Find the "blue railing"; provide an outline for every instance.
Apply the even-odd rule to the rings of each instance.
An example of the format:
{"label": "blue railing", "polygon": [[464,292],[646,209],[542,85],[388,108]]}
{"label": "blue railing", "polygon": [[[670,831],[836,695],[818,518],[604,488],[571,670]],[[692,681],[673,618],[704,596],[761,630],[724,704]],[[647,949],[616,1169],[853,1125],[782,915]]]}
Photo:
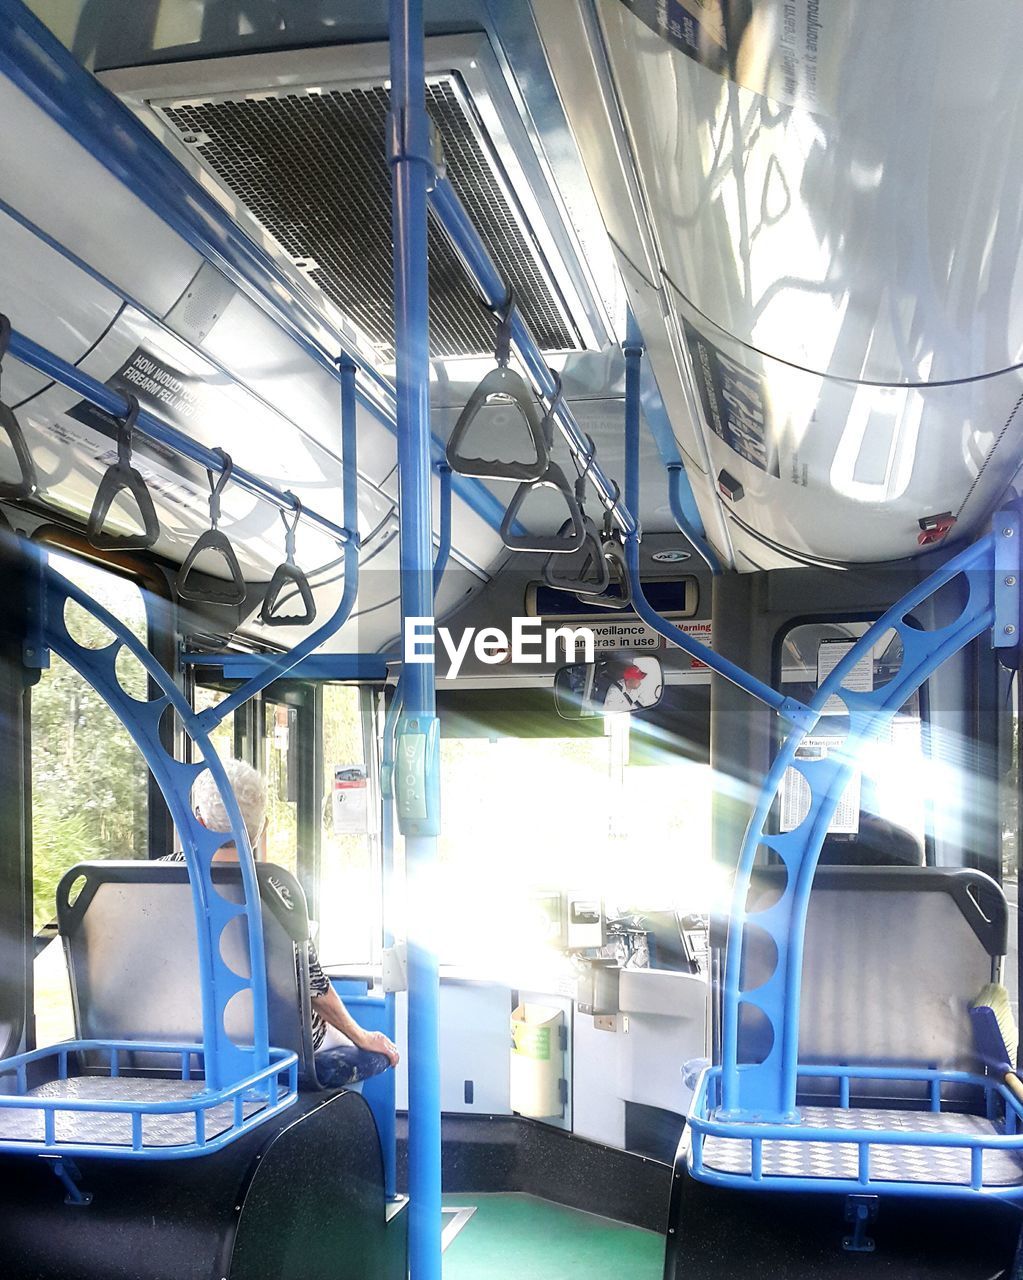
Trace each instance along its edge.
{"label": "blue railing", "polygon": [[[901,1195],[963,1198],[979,1194],[1016,1200],[1023,1198],[1023,1104],[997,1079],[962,1071],[868,1065],[799,1065],[799,1081],[830,1081],[838,1085],[837,1106],[829,1108],[829,1115],[854,1114],[855,1085],[868,1082],[919,1083],[921,1109],[899,1108],[899,1127],[882,1127],[769,1123],[719,1119],[723,1096],[721,1067],[707,1067],[700,1077],[688,1117],[689,1171],[697,1180],[722,1186],[769,1190],[858,1194],[868,1192]],[[766,1164],[773,1144],[808,1144],[817,1144],[817,1154],[827,1149],[855,1157],[856,1177],[772,1173]],[[946,1109],[942,1091],[944,1086],[972,1086],[985,1097],[987,1116],[1003,1115],[1004,1119],[991,1122],[990,1131],[962,1132],[923,1128],[927,1119],[960,1114]],[[926,1159],[921,1154],[914,1179],[897,1179],[879,1173],[874,1149],[894,1147],[920,1152],[969,1152],[969,1161],[958,1176],[945,1171],[939,1180],[929,1173]],[[986,1180],[984,1158],[987,1153],[1007,1155],[1018,1164],[1018,1180],[1001,1174]],[[734,1151],[733,1144],[749,1143],[747,1150]],[[735,1165],[748,1165],[748,1170],[736,1171]],[[876,1107],[875,1098],[862,1105]]]}
{"label": "blue railing", "polygon": [[[206,1072],[206,1050],[201,1044],[136,1041],[74,1040],[17,1055],[0,1062],[0,1080],[13,1081],[14,1092],[0,1095],[0,1150],[14,1153],[144,1159],[178,1159],[212,1153],[293,1104],[297,1096],[297,1057],[293,1052],[271,1049],[268,1064],[220,1089],[206,1088],[196,1075]],[[165,1097],[167,1081],[143,1079],[123,1080],[121,1086],[143,1096],[137,1098],[89,1096],[81,1084],[102,1081],[103,1075],[69,1075],[72,1055],[88,1054],[105,1060],[108,1080],[120,1078],[123,1057],[141,1053],[164,1056],[173,1061],[180,1082],[196,1081],[196,1093],[186,1097]],[[30,1079],[37,1072],[52,1090],[54,1082],[74,1081],[76,1092],[64,1096],[58,1091],[44,1095],[31,1093]],[[186,1139],[181,1131],[154,1133],[162,1122],[191,1118]],[[42,1135],[19,1133],[17,1122],[34,1118],[41,1122]],[[120,1132],[101,1121],[123,1116],[127,1123]],[[146,1120],[154,1123],[147,1134]]]}

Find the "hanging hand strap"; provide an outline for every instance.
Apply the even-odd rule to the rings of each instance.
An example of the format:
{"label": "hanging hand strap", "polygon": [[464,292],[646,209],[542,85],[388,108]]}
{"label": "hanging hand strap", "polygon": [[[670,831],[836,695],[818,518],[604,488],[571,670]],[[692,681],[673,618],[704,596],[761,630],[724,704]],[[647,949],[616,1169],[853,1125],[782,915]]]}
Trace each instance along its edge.
{"label": "hanging hand strap", "polygon": [[[126,550],[143,550],[151,548],[160,537],[160,526],[151,495],[140,472],[131,465],[133,431],[140,409],[137,398],[129,394],[127,415],[117,423],[117,461],[108,468],[100,482],[88,520],[87,537],[92,546],[101,549]],[[118,534],[104,532],[104,526],[113,502],[122,490],[130,493],[138,509],[142,527],[138,533]]]}
{"label": "hanging hand strap", "polygon": [[604,594],[590,598],[589,603],[613,610],[626,610],[632,608],[632,594],[624,551],[619,541],[613,537],[604,539],[603,552],[609,575],[609,586],[617,588],[619,594],[614,596]]}
{"label": "hanging hand strap", "polygon": [[499,367],[507,367],[511,359],[513,317],[516,309],[516,301],[513,287],[508,284],[504,301],[499,307],[494,309],[499,319],[499,323],[495,340],[495,359]]}
{"label": "hanging hand strap", "polygon": [[[580,550],[570,555],[551,554],[543,567],[543,579],[546,585],[552,588],[582,596],[600,595],[607,590],[610,582],[608,563],[605,557],[599,531],[594,522],[583,514],[584,542]],[[571,521],[566,521],[560,533],[567,536],[571,533]]]}
{"label": "hanging hand strap", "polygon": [[[560,399],[560,379],[552,408],[542,420],[535,395],[521,375],[509,367],[512,338],[512,319],[515,308],[514,292],[509,288],[506,300],[499,312],[500,320],[495,347],[497,366],[486,375],[474,391],[460,414],[446,447],[446,459],[454,473],[481,479],[506,480],[528,483],[540,479],[549,465],[552,435],[550,416]],[[533,456],[529,459],[504,462],[463,452],[463,443],[482,410],[496,400],[517,411],[524,423],[530,439]]]}
{"label": "hanging hand strap", "polygon": [[[219,605],[238,606],[244,602],[247,592],[245,581],[235,552],[228,539],[218,528],[221,512],[221,496],[233,471],[233,461],[227,453],[218,449],[224,467],[218,478],[208,469],[207,476],[211,492],[209,503],[211,528],[201,535],[193,546],[181,568],[176,584],[178,597],[185,600]],[[221,556],[228,570],[231,580],[220,585],[195,585],[189,580],[199,556],[205,552],[211,552]],[[202,577],[208,582],[216,583],[220,581],[202,572]]]}
{"label": "hanging hand strap", "polygon": [[[276,569],[267,589],[259,614],[260,622],[270,627],[311,625],[316,616],[316,606],[307,576],[296,563],[296,530],[302,515],[302,504],[295,494],[284,491],[294,502],[294,517],[290,523],[286,512],[282,510],[280,514],[285,528],[285,560]],[[301,599],[305,611],[300,615],[282,615],[275,613],[278,605],[285,602],[279,597],[287,587],[293,587]],[[288,600],[295,596],[292,592]]]}
{"label": "hanging hand strap", "polygon": [[[574,494],[561,468],[552,462],[543,477],[518,487],[505,513],[501,528],[502,541],[509,550],[518,551],[545,552],[556,555],[565,555],[580,551],[586,538],[583,518]],[[542,488],[554,489],[561,495],[568,509],[569,517],[554,536],[527,532],[519,534],[513,532],[521,508],[530,494]]]}
{"label": "hanging hand strap", "polygon": [[[0,482],[0,499],[19,499],[31,496],[38,488],[38,480],[31,454],[21,428],[11,408],[4,403],[0,394],[0,430],[9,438],[20,473],[20,480],[13,482]],[[12,328],[9,318],[5,315],[0,315],[0,375],[2,375],[2,365],[10,344]]]}

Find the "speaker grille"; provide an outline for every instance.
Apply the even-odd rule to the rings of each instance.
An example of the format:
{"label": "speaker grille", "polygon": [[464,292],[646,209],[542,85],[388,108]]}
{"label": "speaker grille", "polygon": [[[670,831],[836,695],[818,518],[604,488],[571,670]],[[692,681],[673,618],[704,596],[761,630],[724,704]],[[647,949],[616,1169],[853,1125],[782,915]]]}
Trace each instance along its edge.
{"label": "speaker grille", "polygon": [[[161,113],[191,144],[195,153],[223,187],[246,208],[334,304],[363,330],[385,360],[393,356],[391,193],[384,143],[389,97],[383,85],[210,99],[158,106]],[[428,109],[442,136],[448,176],[493,258],[515,290],[518,305],[540,347],[547,351],[579,349],[581,344],[521,217],[511,203],[451,77],[427,84]],[[440,358],[481,355],[493,350],[495,322],[482,306],[443,230],[431,223],[429,234],[431,305],[431,355]]]}

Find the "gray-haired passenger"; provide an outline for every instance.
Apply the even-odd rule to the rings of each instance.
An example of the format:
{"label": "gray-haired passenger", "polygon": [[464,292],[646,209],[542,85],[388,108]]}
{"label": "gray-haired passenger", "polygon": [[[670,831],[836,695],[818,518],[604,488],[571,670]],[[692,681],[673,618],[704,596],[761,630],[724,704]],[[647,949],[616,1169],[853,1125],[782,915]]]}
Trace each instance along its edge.
{"label": "gray-haired passenger", "polygon": [[[312,943],[308,943],[308,962],[311,996],[311,1025],[313,1046],[320,1064],[320,1054],[353,1046],[367,1053],[383,1055],[390,1067],[396,1065],[399,1059],[397,1047],[385,1034],[364,1029],[351,1016],[322,969]],[[224,769],[235,796],[254,856],[257,860],[263,856],[263,839],[267,823],[265,782],[258,771],[242,760],[231,759],[224,762]],[[197,780],[192,790],[192,802],[199,821],[212,832],[230,832],[231,825],[226,806],[211,771],[206,769]],[[237,849],[233,841],[218,850],[214,857],[215,862],[238,862]],[[169,861],[184,861],[182,852],[168,856]]]}

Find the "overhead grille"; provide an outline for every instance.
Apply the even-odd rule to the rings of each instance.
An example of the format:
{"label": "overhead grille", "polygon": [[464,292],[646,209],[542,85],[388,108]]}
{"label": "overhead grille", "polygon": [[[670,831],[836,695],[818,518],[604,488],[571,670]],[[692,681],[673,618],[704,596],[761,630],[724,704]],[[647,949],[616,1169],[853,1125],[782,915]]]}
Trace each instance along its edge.
{"label": "overhead grille", "polygon": [[[384,148],[389,97],[383,85],[229,97],[154,105],[186,140],[223,187],[252,213],[265,230],[386,357],[393,354],[391,184]],[[518,305],[540,347],[547,351],[578,349],[581,344],[522,219],[504,189],[450,76],[427,85],[428,109],[442,136],[448,177],[468,211],[492,257],[514,289]],[[439,358],[479,355],[493,350],[495,323],[481,305],[443,231],[430,222],[431,354]]]}

